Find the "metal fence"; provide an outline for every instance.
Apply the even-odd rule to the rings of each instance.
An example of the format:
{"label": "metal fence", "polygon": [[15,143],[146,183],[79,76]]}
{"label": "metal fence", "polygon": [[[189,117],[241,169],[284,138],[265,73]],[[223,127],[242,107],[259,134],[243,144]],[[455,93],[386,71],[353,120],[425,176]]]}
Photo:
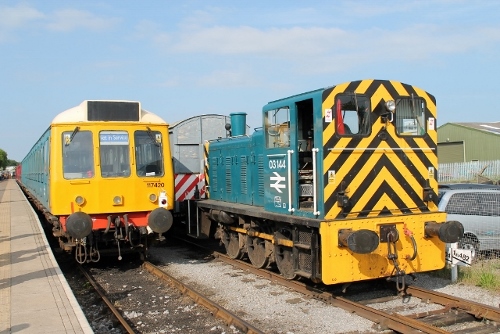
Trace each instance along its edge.
{"label": "metal fence", "polygon": [[500,184],[500,160],[495,160],[491,161],[475,161],[459,163],[451,163],[439,164],[438,183],[456,183],[465,182],[474,183],[472,182],[482,183]]}
{"label": "metal fence", "polygon": [[[500,184],[500,160],[494,160],[492,161],[477,161],[458,163],[453,163],[439,164],[438,183],[477,183]],[[484,243],[483,247],[478,247],[480,250],[475,255],[474,263],[481,263],[490,259],[500,259],[500,215],[488,215],[488,220],[484,219],[481,230],[483,234],[487,235],[488,240],[498,243],[494,245],[487,245]],[[478,211],[486,208],[479,208]],[[499,208],[494,209],[498,211]]]}

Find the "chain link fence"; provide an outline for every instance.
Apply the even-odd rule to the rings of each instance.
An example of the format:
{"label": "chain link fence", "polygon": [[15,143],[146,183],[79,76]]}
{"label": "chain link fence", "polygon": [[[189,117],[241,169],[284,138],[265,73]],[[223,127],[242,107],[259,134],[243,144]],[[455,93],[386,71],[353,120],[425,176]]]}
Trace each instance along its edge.
{"label": "chain link fence", "polygon": [[440,205],[448,214],[448,219],[461,221],[465,228],[465,236],[461,243],[460,247],[471,248],[475,251],[474,262],[491,259],[500,259],[500,160],[492,161],[475,161],[460,163],[453,163],[439,164],[438,180],[439,184],[462,183],[477,183],[495,185],[499,185],[498,193],[484,193],[482,189],[468,189],[461,193],[453,194],[447,201],[446,206]]}

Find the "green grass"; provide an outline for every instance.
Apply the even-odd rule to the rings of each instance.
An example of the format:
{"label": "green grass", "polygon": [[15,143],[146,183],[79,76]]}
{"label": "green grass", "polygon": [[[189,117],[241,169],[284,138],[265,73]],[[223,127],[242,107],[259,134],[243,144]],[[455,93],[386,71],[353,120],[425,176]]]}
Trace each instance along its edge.
{"label": "green grass", "polygon": [[492,260],[480,260],[473,264],[469,267],[459,267],[458,282],[476,286],[489,290],[494,291],[500,291],[500,259],[494,259]]}
{"label": "green grass", "polygon": [[[477,286],[493,292],[500,292],[500,259],[486,259],[484,260],[476,260],[470,267],[458,266],[458,273],[457,282],[466,285]],[[448,264],[446,267],[440,270],[434,271],[430,274],[433,276],[451,280],[451,268]]]}

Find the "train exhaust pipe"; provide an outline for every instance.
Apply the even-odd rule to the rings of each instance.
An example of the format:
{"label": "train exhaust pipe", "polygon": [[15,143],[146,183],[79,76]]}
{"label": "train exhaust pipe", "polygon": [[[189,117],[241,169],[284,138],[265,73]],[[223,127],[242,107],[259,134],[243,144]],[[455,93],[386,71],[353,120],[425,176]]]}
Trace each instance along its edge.
{"label": "train exhaust pipe", "polygon": [[246,116],[247,114],[243,112],[239,112],[235,113],[231,113],[230,115],[231,127],[231,136],[235,137],[236,136],[241,136],[246,134]]}
{"label": "train exhaust pipe", "polygon": [[349,248],[352,252],[360,254],[367,254],[372,252],[378,247],[379,243],[379,236],[375,232],[366,229],[362,229],[357,231],[353,231],[350,229],[341,229],[338,234],[339,246]]}
{"label": "train exhaust pipe", "polygon": [[431,222],[426,222],[424,230],[426,237],[432,237],[436,236],[442,241],[446,243],[455,243],[459,241],[459,239],[463,237],[464,231],[464,227],[460,222],[456,221],[448,221],[444,223],[438,223],[433,221]]}

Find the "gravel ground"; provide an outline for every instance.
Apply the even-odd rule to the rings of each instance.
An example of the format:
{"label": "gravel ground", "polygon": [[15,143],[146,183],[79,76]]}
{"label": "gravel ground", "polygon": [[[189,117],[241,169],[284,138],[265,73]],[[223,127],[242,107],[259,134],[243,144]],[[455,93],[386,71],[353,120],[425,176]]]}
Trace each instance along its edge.
{"label": "gravel ground", "polygon": [[[155,277],[140,267],[140,262],[136,258],[124,258],[121,262],[107,261],[114,265],[106,265],[106,261],[93,266],[90,270],[94,278],[106,292],[109,299],[122,313],[136,333],[147,333],[151,334],[164,333],[191,333],[232,334],[241,333],[235,327],[229,326],[213,316],[208,310],[195,304],[190,298],[183,295],[176,289],[162,283]],[[123,332],[114,321],[104,304],[96,296],[77,270],[66,270],[65,275],[91,326],[96,334],[118,334]]]}
{"label": "gravel ground", "polygon": [[340,309],[332,307],[314,299],[307,298],[303,295],[242,270],[235,268],[220,261],[209,261],[197,259],[194,253],[186,254],[185,248],[169,247],[158,247],[151,250],[152,258],[156,261],[162,263],[161,268],[209,297],[227,309],[235,313],[264,332],[272,334],[331,333],[361,333],[378,332],[372,328],[373,323],[367,320]]}
{"label": "gravel ground", "polygon": [[[151,248],[151,261],[172,275],[210,298],[266,333],[276,334],[329,333],[380,333],[379,329],[373,326],[372,322],[340,309],[302,295],[275,283],[183,247],[169,244]],[[240,333],[236,328],[225,325],[222,321],[215,318],[204,308],[196,305],[191,299],[182,295],[175,289],[161,283],[154,277],[142,269],[136,259],[125,258],[119,263],[105,266],[105,262],[93,265],[92,273],[118,308],[122,310],[137,333]],[[91,324],[96,333],[121,333],[96,298],[91,296],[88,288],[78,278],[77,272],[73,271],[65,275]],[[500,303],[500,296],[476,287],[453,284],[448,280],[420,273],[416,282],[408,278],[406,282],[419,286],[498,307]],[[385,310],[392,309],[402,314],[428,311],[436,308],[417,299],[404,300],[400,298],[392,301],[368,306]],[[381,296],[376,292],[368,292],[361,297],[355,291],[364,287],[354,286],[347,289],[357,299],[376,298]]]}
{"label": "gravel ground", "polygon": [[[191,286],[209,296],[223,306],[239,315],[246,320],[267,333],[283,333],[290,334],[313,333],[363,333],[378,332],[372,322],[343,310],[306,297],[269,281],[221,262],[196,259],[195,254],[186,254],[185,249],[174,247],[158,247],[151,250],[152,255],[155,260],[164,264],[159,267],[175,276],[181,278]],[[460,284],[453,284],[448,280],[424,274],[418,274],[416,282],[407,276],[407,282],[415,285],[493,306],[498,307],[500,303],[500,296],[476,287],[467,286]],[[400,298],[388,303],[369,305],[376,308],[387,309],[392,308],[402,310],[401,314],[429,311],[440,307],[431,304],[423,303],[417,298],[404,300]],[[369,296],[370,292],[362,298],[378,298],[378,295]]]}

